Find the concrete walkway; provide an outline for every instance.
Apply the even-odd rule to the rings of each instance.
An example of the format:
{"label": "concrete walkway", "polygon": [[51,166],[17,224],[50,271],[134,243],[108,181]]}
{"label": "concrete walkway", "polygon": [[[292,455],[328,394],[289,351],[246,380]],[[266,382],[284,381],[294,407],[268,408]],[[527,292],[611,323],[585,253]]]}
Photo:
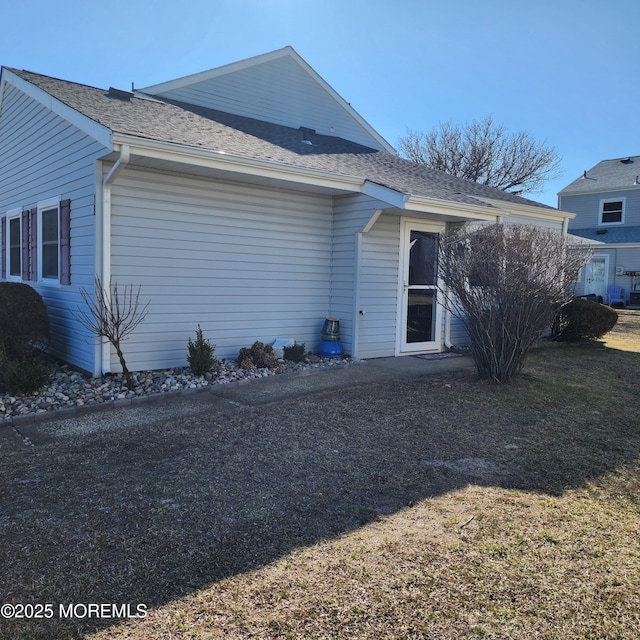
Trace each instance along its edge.
{"label": "concrete walkway", "polygon": [[139,424],[178,419],[228,410],[233,406],[238,408],[256,406],[350,386],[382,383],[404,377],[411,378],[459,371],[471,374],[475,371],[471,358],[459,356],[434,359],[407,356],[372,359],[348,366],[338,366],[279,375],[187,391],[175,392],[77,409],[64,409],[51,414],[41,414],[14,419],[13,424],[0,425],[0,450],[13,442],[28,446],[36,445],[67,436],[79,436],[134,427]]}

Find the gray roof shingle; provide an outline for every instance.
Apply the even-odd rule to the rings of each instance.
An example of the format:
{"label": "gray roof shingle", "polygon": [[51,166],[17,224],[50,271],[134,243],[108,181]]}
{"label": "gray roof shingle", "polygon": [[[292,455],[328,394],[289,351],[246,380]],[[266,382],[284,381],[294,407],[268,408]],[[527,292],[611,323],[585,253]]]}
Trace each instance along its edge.
{"label": "gray roof shingle", "polygon": [[571,229],[571,234],[585,238],[598,241],[607,244],[615,244],[640,243],[640,226],[630,227],[621,227],[611,227],[605,228],[601,227],[582,229]]}
{"label": "gray roof shingle", "polygon": [[560,191],[558,195],[570,195],[594,191],[613,191],[623,188],[629,188],[635,186],[640,187],[637,181],[640,180],[640,155],[602,161],[587,171],[579,178],[575,180]]}
{"label": "gray roof shingle", "polygon": [[[546,205],[438,171],[385,152],[374,149],[340,138],[311,133],[303,137],[301,130],[224,112],[139,94],[129,98],[125,95],[112,95],[109,91],[16,69],[8,70],[43,90],[66,105],[116,133],[214,151],[221,151],[250,159],[265,160],[305,169],[314,169],[346,176],[358,177],[410,196],[425,197],[492,208],[482,198],[554,210]],[[311,145],[301,142],[305,137],[311,141]]]}

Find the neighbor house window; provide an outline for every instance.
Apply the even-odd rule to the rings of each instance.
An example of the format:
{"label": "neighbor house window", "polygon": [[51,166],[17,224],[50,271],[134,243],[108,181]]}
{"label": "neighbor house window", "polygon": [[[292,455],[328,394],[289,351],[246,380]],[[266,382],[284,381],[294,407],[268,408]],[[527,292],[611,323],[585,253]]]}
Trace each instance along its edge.
{"label": "neighbor house window", "polygon": [[625,199],[614,199],[609,200],[600,200],[600,211],[599,224],[603,225],[610,224],[620,224],[624,223],[624,213]]}

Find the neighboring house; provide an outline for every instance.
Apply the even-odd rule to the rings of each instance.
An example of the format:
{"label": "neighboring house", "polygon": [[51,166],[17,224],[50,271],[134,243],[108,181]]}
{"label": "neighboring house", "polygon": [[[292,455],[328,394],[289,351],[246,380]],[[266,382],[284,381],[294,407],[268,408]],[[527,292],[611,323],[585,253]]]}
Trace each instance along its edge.
{"label": "neighboring house", "polygon": [[361,358],[437,352],[461,339],[460,328],[441,310],[436,293],[435,248],[439,234],[453,223],[502,220],[538,224],[566,231],[569,214],[513,195],[435,171],[397,157],[392,147],[290,47],[134,92],[100,89],[4,67],[0,84],[0,215],[2,219],[2,279],[28,281],[44,297],[51,317],[53,354],[95,375],[120,368],[110,345],[98,345],[73,317],[82,301],[80,290],[92,290],[96,273],[105,282],[140,285],[149,314],[126,344],[127,363],[133,371],[186,365],[187,338],[200,326],[220,357],[235,357],[242,346],[289,337],[317,350],[324,319],[337,317],[344,351]]}
{"label": "neighboring house", "polygon": [[608,285],[619,285],[626,304],[640,307],[640,156],[601,161],[558,193],[558,209],[576,214],[569,224],[570,234],[601,243],[593,247],[594,253],[589,264],[583,270],[575,292],[579,295],[594,293],[608,303]]}

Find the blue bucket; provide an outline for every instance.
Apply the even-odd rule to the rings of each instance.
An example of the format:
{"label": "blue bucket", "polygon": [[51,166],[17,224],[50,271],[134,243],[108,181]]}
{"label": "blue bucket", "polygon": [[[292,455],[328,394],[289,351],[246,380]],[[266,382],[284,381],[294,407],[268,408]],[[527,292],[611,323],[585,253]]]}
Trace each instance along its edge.
{"label": "blue bucket", "polygon": [[333,340],[322,340],[320,344],[319,353],[320,358],[340,358],[343,354],[343,350],[339,341]]}

